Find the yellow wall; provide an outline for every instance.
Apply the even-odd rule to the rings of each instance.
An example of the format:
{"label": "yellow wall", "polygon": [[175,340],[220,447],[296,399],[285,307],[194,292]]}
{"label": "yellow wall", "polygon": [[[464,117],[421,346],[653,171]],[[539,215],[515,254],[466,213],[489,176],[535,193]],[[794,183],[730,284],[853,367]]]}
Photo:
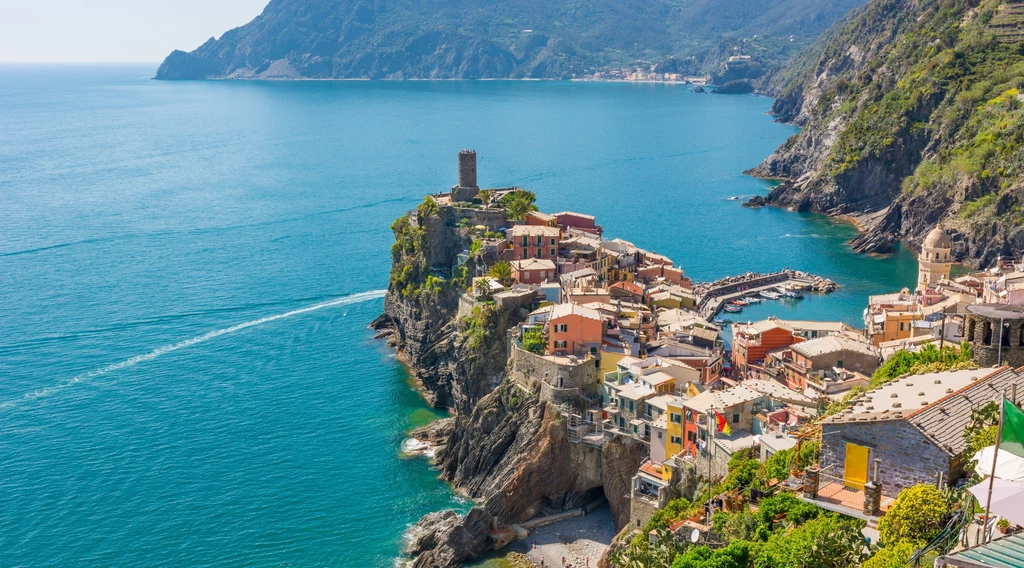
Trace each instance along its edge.
{"label": "yellow wall", "polygon": [[[683,408],[672,403],[666,405],[667,410],[666,423],[666,456],[674,456],[682,451],[683,427],[682,420],[686,419]],[[672,421],[672,413],[678,414],[681,421],[677,423]],[[681,443],[672,443],[672,436],[678,437]]]}
{"label": "yellow wall", "polygon": [[601,351],[600,368],[599,373],[603,380],[603,378],[605,373],[612,372],[617,370],[617,363],[626,355],[619,353]]}

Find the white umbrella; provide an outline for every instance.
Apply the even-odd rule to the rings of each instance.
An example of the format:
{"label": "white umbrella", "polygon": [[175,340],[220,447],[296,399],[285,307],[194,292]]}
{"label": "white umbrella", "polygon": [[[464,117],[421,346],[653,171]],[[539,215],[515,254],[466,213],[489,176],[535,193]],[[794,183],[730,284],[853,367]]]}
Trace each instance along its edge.
{"label": "white umbrella", "polygon": [[[1024,458],[1017,456],[1006,451],[1001,451],[999,454],[995,472],[995,477],[1006,480],[1017,481],[1024,481]],[[992,475],[992,460],[995,450],[995,446],[989,446],[976,453],[972,460],[977,462],[976,472],[983,477],[987,477]]]}
{"label": "white umbrella", "polygon": [[[1005,518],[1014,524],[1024,524],[1024,482],[1010,481],[996,478],[992,483],[992,494],[990,512]],[[968,489],[983,506],[987,501],[990,481],[986,480]]]}

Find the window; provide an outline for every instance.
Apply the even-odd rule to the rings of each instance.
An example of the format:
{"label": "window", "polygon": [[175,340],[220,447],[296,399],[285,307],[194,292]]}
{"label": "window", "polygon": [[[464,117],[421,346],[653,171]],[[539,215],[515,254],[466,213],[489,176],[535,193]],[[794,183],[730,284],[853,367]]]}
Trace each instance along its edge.
{"label": "window", "polygon": [[689,424],[694,422],[694,418],[693,411],[690,409],[686,409],[685,414],[686,412],[686,420]]}
{"label": "window", "polygon": [[629,400],[629,408],[630,412],[635,412],[635,403],[633,400]]}
{"label": "window", "polygon": [[734,415],[733,413],[732,422],[734,423],[738,423],[740,418],[740,414],[739,413],[735,413]]}
{"label": "window", "polygon": [[567,324],[556,324],[555,327],[555,332],[558,333],[563,333],[567,332]]}
{"label": "window", "polygon": [[567,348],[567,341],[565,340],[559,340],[554,342],[555,349],[563,349]]}
{"label": "window", "polygon": [[839,368],[843,368],[843,362],[842,360],[838,360],[836,366]]}
{"label": "window", "polygon": [[597,347],[590,347],[590,352],[592,355],[596,355],[598,350]]}
{"label": "window", "polygon": [[528,236],[524,235],[522,238],[522,246],[526,247],[527,245],[528,247]]}
{"label": "window", "polygon": [[555,257],[556,255],[556,249],[552,248],[551,250],[550,248],[550,255],[551,257]]}
{"label": "window", "polygon": [[543,246],[543,238],[542,236],[538,236],[537,239],[537,245],[539,246]]}
{"label": "window", "polygon": [[682,442],[681,437],[677,436],[671,436],[671,443],[676,444],[681,444]]}
{"label": "window", "polygon": [[676,413],[671,413],[670,416],[672,422],[675,423],[679,423],[681,422],[681,418],[680,414]]}
{"label": "window", "polygon": [[695,431],[691,431],[687,432],[687,440],[691,443],[695,443],[697,439],[697,435]]}
{"label": "window", "polygon": [[555,238],[551,238],[550,240],[550,244],[551,246],[555,246],[556,244],[556,240]]}
{"label": "window", "polygon": [[663,439],[663,433],[660,431],[658,431],[657,434],[658,439]]}

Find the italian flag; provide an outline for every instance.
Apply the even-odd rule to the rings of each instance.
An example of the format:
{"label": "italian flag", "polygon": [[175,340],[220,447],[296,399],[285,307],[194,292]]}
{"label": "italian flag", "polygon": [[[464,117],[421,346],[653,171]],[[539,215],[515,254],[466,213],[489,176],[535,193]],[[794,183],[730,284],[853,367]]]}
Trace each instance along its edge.
{"label": "italian flag", "polygon": [[717,426],[717,431],[722,432],[726,435],[731,435],[731,429],[725,417],[717,411],[715,411],[715,415]]}

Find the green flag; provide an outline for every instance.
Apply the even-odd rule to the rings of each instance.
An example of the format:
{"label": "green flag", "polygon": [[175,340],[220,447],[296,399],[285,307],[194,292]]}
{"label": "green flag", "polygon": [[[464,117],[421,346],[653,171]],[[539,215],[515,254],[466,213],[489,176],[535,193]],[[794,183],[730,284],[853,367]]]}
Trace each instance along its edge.
{"label": "green flag", "polygon": [[1008,399],[1003,398],[1003,408],[1004,418],[999,448],[1020,457],[1024,457],[1024,413],[1019,409]]}

